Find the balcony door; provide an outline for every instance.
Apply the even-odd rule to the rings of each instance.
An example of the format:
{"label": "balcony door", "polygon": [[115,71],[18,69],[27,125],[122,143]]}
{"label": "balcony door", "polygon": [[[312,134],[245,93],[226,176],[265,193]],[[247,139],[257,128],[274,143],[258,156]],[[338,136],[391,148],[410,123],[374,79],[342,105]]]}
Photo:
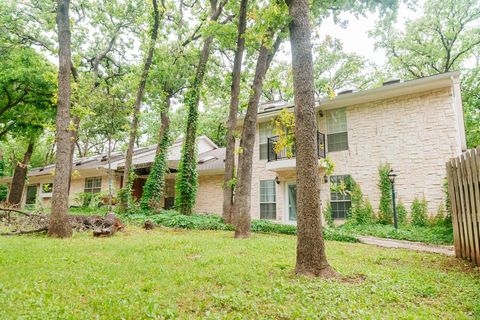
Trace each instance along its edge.
{"label": "balcony door", "polygon": [[286,184],[287,201],[286,219],[287,223],[292,224],[296,224],[297,220],[297,189],[296,184],[295,182],[291,182]]}

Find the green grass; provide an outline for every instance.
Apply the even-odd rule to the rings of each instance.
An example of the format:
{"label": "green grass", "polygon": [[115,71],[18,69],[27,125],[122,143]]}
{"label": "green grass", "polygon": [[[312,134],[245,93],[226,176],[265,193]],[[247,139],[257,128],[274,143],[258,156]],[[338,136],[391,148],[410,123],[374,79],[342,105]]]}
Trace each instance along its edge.
{"label": "green grass", "polygon": [[159,228],[153,231],[145,231],[129,225],[127,231],[110,238],[92,238],[90,233],[76,233],[72,239],[62,240],[38,236],[6,237],[0,239],[0,319],[161,319],[165,318],[240,319],[314,319],[318,318],[341,319],[356,318],[463,319],[480,317],[480,275],[463,262],[453,258],[395,249],[386,249],[355,243],[326,242],[327,255],[334,268],[351,279],[365,278],[365,281],[329,281],[296,277],[294,273],[296,238],[289,235],[253,234],[250,240],[233,240],[231,231],[202,231]]}
{"label": "green grass", "polygon": [[453,233],[452,229],[441,225],[421,227],[415,226],[401,226],[396,231],[392,225],[372,224],[360,225],[345,224],[336,228],[344,233],[354,236],[356,235],[371,236],[401,240],[405,240],[435,244],[449,245],[453,243]]}

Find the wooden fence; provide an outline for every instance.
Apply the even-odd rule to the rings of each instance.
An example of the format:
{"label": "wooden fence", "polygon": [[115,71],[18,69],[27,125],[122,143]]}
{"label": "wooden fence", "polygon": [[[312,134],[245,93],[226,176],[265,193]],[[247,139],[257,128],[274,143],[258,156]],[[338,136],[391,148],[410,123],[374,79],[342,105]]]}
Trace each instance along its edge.
{"label": "wooden fence", "polygon": [[452,218],[454,237],[455,253],[457,257],[467,259],[480,267],[480,147],[469,150],[458,157],[450,160],[446,165],[448,184],[452,213]]}

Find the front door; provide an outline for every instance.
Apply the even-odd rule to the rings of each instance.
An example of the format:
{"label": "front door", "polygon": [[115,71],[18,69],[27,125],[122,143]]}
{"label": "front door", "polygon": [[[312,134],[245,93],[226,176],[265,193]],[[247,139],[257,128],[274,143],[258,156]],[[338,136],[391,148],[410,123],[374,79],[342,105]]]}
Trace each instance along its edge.
{"label": "front door", "polygon": [[288,183],[287,186],[287,222],[290,223],[296,223],[297,219],[297,191],[296,184],[294,183]]}

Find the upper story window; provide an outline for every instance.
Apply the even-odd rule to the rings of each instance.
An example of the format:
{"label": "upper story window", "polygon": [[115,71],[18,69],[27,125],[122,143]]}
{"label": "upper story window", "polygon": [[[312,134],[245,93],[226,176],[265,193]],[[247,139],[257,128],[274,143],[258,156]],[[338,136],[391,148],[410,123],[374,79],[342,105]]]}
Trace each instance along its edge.
{"label": "upper story window", "polygon": [[84,192],[87,193],[97,193],[101,191],[102,177],[90,177],[85,179],[85,185]]}
{"label": "upper story window", "polygon": [[273,137],[274,135],[272,126],[270,122],[259,123],[259,148],[260,160],[264,160],[268,159],[268,138]]}
{"label": "upper story window", "polygon": [[327,148],[328,152],[340,151],[344,150],[348,150],[348,138],[347,129],[346,108],[338,108],[340,109],[329,110],[326,112],[327,126]]}

